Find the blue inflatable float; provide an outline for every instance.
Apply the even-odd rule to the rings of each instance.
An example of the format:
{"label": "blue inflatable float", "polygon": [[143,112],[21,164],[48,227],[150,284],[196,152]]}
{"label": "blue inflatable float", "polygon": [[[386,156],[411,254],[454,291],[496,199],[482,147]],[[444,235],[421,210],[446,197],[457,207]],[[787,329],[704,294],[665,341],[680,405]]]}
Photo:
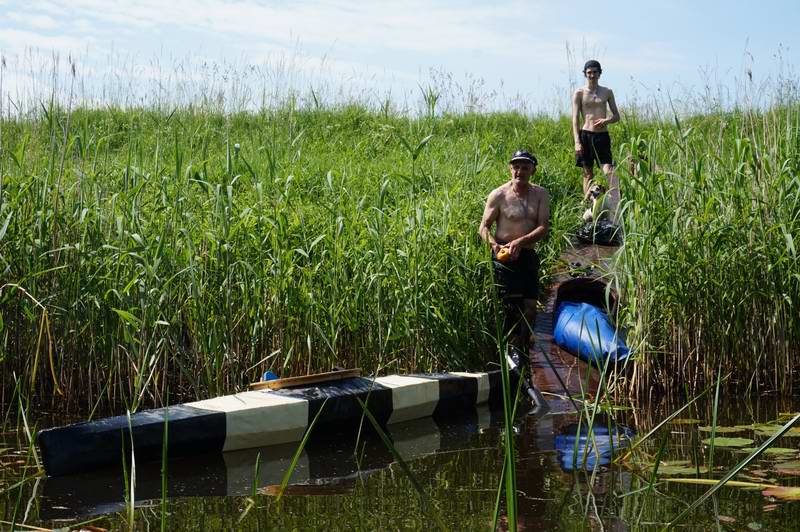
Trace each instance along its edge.
{"label": "blue inflatable float", "polygon": [[596,306],[583,302],[564,301],[558,307],[556,313],[556,322],[553,335],[555,343],[572,354],[587,362],[603,368],[608,358],[610,364],[624,362],[629,354],[629,350],[622,335],[611,322],[607,314]]}

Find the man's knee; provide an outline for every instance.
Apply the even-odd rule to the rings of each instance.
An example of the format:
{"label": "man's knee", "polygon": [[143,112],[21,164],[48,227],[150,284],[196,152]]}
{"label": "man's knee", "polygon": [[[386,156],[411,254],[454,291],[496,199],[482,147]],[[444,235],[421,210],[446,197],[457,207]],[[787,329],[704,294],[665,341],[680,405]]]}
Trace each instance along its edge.
{"label": "man's knee", "polygon": [[524,299],[520,297],[509,297],[503,299],[504,312],[505,316],[504,331],[506,334],[513,333],[518,333],[525,320],[526,311]]}
{"label": "man's knee", "polygon": [[527,323],[528,327],[533,328],[537,312],[536,299],[525,299],[523,303],[523,317]]}

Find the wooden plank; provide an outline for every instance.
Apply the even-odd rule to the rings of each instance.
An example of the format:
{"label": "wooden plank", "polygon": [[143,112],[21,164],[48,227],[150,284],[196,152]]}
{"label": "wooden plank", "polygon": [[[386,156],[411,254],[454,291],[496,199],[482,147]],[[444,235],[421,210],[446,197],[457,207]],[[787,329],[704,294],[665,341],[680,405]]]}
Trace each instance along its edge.
{"label": "wooden plank", "polygon": [[342,370],[310,375],[263,381],[250,384],[250,390],[278,389],[342,380],[361,376],[361,368],[354,368],[356,369]]}

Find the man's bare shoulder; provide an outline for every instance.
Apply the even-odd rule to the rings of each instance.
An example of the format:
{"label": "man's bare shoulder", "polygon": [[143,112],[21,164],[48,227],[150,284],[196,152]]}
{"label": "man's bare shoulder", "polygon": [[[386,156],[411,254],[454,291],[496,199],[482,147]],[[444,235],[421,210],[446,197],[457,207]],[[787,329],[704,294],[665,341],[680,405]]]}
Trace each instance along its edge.
{"label": "man's bare shoulder", "polygon": [[602,98],[606,99],[611,95],[613,94],[611,89],[607,87],[603,86],[598,86],[597,91],[598,96]]}
{"label": "man's bare shoulder", "polygon": [[504,183],[491,191],[488,197],[489,202],[501,200],[505,195],[509,187],[509,183]]}
{"label": "man's bare shoulder", "polygon": [[582,98],[584,92],[584,88],[582,87],[576,88],[573,94],[573,98]]}
{"label": "man's bare shoulder", "polygon": [[534,194],[541,196],[549,196],[548,190],[539,185],[534,184],[530,184],[531,190],[532,190]]}

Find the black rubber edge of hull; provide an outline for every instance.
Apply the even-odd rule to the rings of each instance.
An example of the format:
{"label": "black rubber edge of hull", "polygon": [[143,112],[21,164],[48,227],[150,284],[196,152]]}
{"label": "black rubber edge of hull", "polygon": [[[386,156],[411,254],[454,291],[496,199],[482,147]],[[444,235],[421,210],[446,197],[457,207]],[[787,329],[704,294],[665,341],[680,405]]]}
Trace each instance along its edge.
{"label": "black rubber edge of hull", "polygon": [[[133,449],[136,460],[142,462],[160,459],[164,440],[165,421],[168,421],[167,453],[169,458],[204,453],[222,453],[226,438],[226,412],[212,411],[184,405],[176,405],[171,407],[144,411],[130,416],[130,426],[133,431]],[[131,439],[128,416],[117,416],[100,420],[44,430],[37,437],[45,470],[48,476],[61,476],[115,464],[131,458]],[[392,389],[367,378],[357,378],[305,388],[279,390],[271,393],[305,400],[309,402],[307,426],[320,414],[311,439],[329,439],[358,429],[372,431],[371,423],[366,422],[359,399],[364,403],[380,425],[385,427],[394,411]],[[409,375],[409,377],[436,379],[439,383],[439,399],[432,416],[438,421],[457,418],[459,414],[474,411],[478,398],[478,378],[451,374]],[[502,384],[499,370],[487,373],[489,384],[488,403],[491,408],[502,404]]]}

